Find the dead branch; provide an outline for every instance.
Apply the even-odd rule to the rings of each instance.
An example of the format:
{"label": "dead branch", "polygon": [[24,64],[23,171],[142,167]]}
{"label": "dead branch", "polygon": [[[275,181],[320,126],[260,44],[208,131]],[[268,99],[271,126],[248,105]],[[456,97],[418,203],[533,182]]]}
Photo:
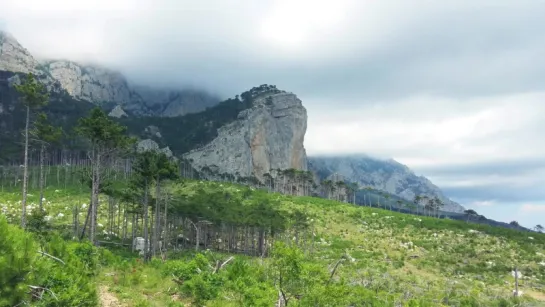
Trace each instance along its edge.
{"label": "dead branch", "polygon": [[46,253],[42,251],[38,251],[38,253],[42,255],[47,256],[63,264],[64,265],[66,265],[66,263],[62,260],[58,258]]}
{"label": "dead branch", "polygon": [[332,271],[329,279],[327,283],[325,284],[327,285],[331,282],[338,267],[341,263],[342,262],[346,260],[345,256],[343,255],[338,261],[335,265]]}
{"label": "dead branch", "polygon": [[221,269],[227,264],[235,258],[232,256],[230,257],[220,265],[220,263],[218,260],[215,271],[213,272],[215,273],[219,272],[220,268]]}

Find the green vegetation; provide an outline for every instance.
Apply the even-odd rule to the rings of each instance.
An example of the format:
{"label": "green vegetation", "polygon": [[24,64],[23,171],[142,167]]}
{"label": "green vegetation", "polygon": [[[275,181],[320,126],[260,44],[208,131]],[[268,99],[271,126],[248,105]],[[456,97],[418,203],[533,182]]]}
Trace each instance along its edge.
{"label": "green vegetation", "polygon": [[[8,224],[5,217],[0,215],[0,277],[0,306],[18,306],[22,305],[43,306],[97,306],[98,300],[96,288],[92,281],[97,271],[96,263],[97,249],[90,244],[65,241],[55,233],[50,233],[46,236],[39,236],[35,233],[26,232],[15,226]],[[28,223],[31,224],[35,216],[31,216]]]}
{"label": "green vegetation", "polygon": [[[246,236],[244,231],[233,231],[222,234],[223,243],[194,244],[195,233],[188,231],[194,226],[170,228],[171,243],[146,264],[126,247],[99,248],[102,259],[97,266],[95,279],[98,289],[117,298],[118,302],[128,306],[270,306],[284,296],[289,306],[511,306],[537,306],[530,303],[545,299],[545,235],[428,217],[417,217],[375,208],[361,207],[318,198],[287,196],[224,183],[185,181],[163,185],[164,194],[170,197],[169,219],[175,221],[182,215],[194,222],[206,220],[213,224],[201,225],[200,230],[206,232],[206,227],[231,225],[248,230],[250,223],[260,226],[260,213],[276,214],[276,224],[269,224],[278,234],[266,236],[266,256],[261,258],[257,246],[252,250],[249,240],[258,243],[259,236]],[[45,192],[48,228],[63,229],[66,238],[70,237],[74,207],[90,199],[88,192],[74,186],[65,188],[48,187]],[[99,210],[99,240],[130,243],[130,239],[123,240],[123,220],[109,224],[111,212],[120,212],[122,217],[128,208],[119,203],[112,208],[102,206]],[[0,193],[1,210],[13,221],[18,221],[20,192],[16,190]],[[512,272],[515,266],[520,270],[519,288],[524,294],[519,298],[513,298],[514,280]],[[30,210],[36,210],[38,201],[37,196],[30,193]],[[191,242],[177,245],[175,237],[186,236]],[[229,245],[227,233],[239,236]],[[107,203],[108,195],[101,195],[103,205]],[[269,202],[269,209],[258,207]],[[236,254],[226,253],[229,246]],[[270,219],[261,214],[263,223]],[[246,247],[248,255],[241,255]]]}

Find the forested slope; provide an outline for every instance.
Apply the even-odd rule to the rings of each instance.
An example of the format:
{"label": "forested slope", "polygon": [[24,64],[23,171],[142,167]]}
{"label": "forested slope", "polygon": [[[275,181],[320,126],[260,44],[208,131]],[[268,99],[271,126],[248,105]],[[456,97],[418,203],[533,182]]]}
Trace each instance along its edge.
{"label": "forested slope", "polygon": [[[133,225],[136,237],[142,234],[141,222],[133,224],[134,207],[129,200],[116,199],[116,195],[102,195],[99,219],[99,239],[102,243],[97,277],[92,277],[97,287],[103,286],[124,306],[272,306],[284,294],[290,306],[513,306],[515,302],[512,293],[516,283],[511,273],[516,267],[522,274],[518,282],[523,295],[518,299],[520,306],[539,306],[536,301],[545,299],[545,235],[448,220],[415,216],[310,197],[283,196],[233,184],[184,180],[166,184],[161,189],[167,209],[167,241],[149,264],[142,263],[130,247]],[[43,229],[58,229],[67,240],[73,236],[75,212],[81,232],[89,196],[88,189],[80,184],[56,185],[54,172],[45,193],[45,216]],[[18,222],[20,191],[6,188],[0,194],[0,209],[13,222]],[[30,200],[35,210],[38,199],[36,191],[31,191]]]}

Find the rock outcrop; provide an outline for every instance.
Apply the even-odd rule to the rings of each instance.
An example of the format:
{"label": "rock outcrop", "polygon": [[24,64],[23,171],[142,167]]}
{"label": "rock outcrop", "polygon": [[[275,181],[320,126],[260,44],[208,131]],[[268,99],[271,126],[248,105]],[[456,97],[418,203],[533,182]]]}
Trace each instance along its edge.
{"label": "rock outcrop", "polygon": [[137,152],[151,151],[155,151],[165,153],[166,157],[172,158],[173,154],[169,147],[160,148],[159,144],[156,142],[150,139],[146,139],[139,141],[137,144]]}
{"label": "rock outcrop", "polygon": [[397,162],[393,159],[385,160],[377,159],[362,155],[356,156],[314,157],[309,157],[309,169],[315,173],[322,179],[326,178],[334,173],[341,175],[348,181],[357,183],[362,187],[371,187],[374,189],[384,191],[410,201],[414,199],[415,195],[425,195],[431,197],[439,197],[444,203],[442,210],[452,212],[463,212],[464,207],[457,203],[447,198],[438,187],[425,177],[416,175],[406,166]]}
{"label": "rock outcrop", "polygon": [[128,115],[124,112],[124,111],[120,105],[117,105],[108,115],[111,117],[120,118]]}
{"label": "rock outcrop", "polygon": [[38,63],[26,48],[20,45],[14,37],[8,33],[0,31],[0,70],[7,71],[27,73],[31,72],[35,74]]}
{"label": "rock outcrop", "polygon": [[254,176],[259,179],[263,179],[264,174],[269,173],[271,169],[292,169],[307,170],[306,152],[303,143],[307,125],[307,113],[300,100],[293,93],[275,93],[263,94],[255,99],[252,107],[239,113],[237,120],[220,128],[217,136],[213,141],[201,148],[193,150],[183,156],[190,161],[195,169],[200,170],[206,167],[216,173],[227,173],[242,177]]}
{"label": "rock outcrop", "polygon": [[125,79],[120,73],[103,68],[92,66],[86,66],[78,64],[74,62],[60,60],[62,61],[49,61],[42,64],[44,69],[50,73],[52,77],[60,83],[62,87],[72,96],[78,99],[90,101],[96,104],[101,104],[105,102],[115,102],[121,105],[127,105],[131,100],[131,92]]}
{"label": "rock outcrop", "polygon": [[96,105],[121,106],[126,114],[142,116],[178,116],[202,111],[218,103],[220,99],[204,91],[192,89],[175,90],[171,89],[158,89],[130,84],[121,73],[95,65],[86,65],[65,60],[50,60],[38,62],[27,49],[20,45],[14,37],[7,33],[0,31],[0,71],[5,71],[19,73],[33,73],[51,89],[55,86],[65,91],[75,99],[87,101]]}

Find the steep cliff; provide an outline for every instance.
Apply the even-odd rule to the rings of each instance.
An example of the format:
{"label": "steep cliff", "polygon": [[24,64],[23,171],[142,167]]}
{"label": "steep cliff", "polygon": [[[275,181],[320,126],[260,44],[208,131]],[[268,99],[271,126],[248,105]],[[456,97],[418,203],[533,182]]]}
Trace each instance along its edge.
{"label": "steep cliff", "polygon": [[307,170],[307,164],[306,152],[303,145],[307,124],[307,113],[300,100],[292,93],[281,92],[261,95],[254,99],[252,107],[239,113],[237,120],[222,127],[218,130],[218,136],[209,143],[184,155],[185,159],[191,160],[193,165],[198,171],[208,166],[213,172],[233,174],[244,177],[254,176],[260,179],[272,169],[292,169]]}
{"label": "steep cliff", "polygon": [[433,197],[437,196],[445,203],[443,210],[453,212],[463,212],[464,207],[446,197],[438,187],[425,177],[416,175],[408,167],[393,160],[385,160],[377,159],[362,155],[356,156],[316,157],[309,157],[309,170],[313,171],[322,179],[336,173],[342,175],[346,180],[357,183],[362,187],[371,187],[378,190],[384,191],[410,201],[414,199],[415,195],[424,195]]}
{"label": "steep cliff", "polygon": [[69,94],[75,98],[89,101],[98,104],[106,102],[115,102],[121,105],[126,105],[131,102],[131,92],[125,79],[120,73],[103,68],[92,66],[86,66],[70,61],[48,61],[42,63],[42,67],[51,74],[54,79],[58,80],[61,85]]}
{"label": "steep cliff", "polygon": [[202,111],[218,103],[220,99],[204,91],[195,89],[159,89],[131,84],[121,73],[107,68],[95,65],[87,65],[65,60],[50,60],[39,62],[11,35],[0,31],[0,71],[19,73],[33,73],[51,89],[55,85],[66,91],[73,98],[90,102],[96,105],[100,105],[111,110],[118,106],[130,115],[147,116],[178,116]]}
{"label": "steep cliff", "polygon": [[27,49],[20,45],[14,37],[8,33],[0,31],[0,70],[7,71],[27,73],[31,72],[35,73],[38,63],[30,53]]}

